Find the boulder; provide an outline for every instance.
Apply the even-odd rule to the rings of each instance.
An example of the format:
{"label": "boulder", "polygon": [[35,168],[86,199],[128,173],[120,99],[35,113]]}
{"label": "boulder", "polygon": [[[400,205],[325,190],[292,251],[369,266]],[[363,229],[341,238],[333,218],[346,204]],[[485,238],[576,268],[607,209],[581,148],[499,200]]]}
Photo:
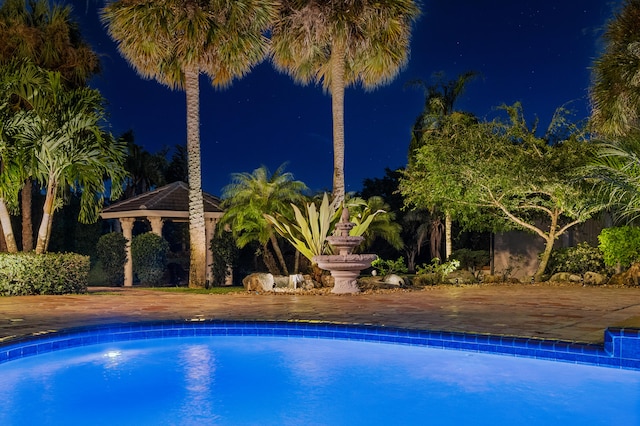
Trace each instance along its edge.
{"label": "boulder", "polygon": [[569,272],[560,272],[553,274],[549,279],[549,281],[554,282],[580,282],[582,281],[582,277],[580,275],[568,273]]}
{"label": "boulder", "polygon": [[640,283],[640,263],[634,263],[627,271],[613,275],[608,283],[609,285],[626,286],[638,286]]}
{"label": "boulder", "polygon": [[584,276],[584,285],[588,285],[597,286],[603,285],[607,283],[607,277],[604,275],[598,273],[592,272],[586,272]]}
{"label": "boulder", "polygon": [[244,288],[249,291],[273,291],[275,284],[274,276],[269,273],[253,273],[245,277],[242,281]]}
{"label": "boulder", "polygon": [[321,287],[324,287],[329,288],[334,287],[335,281],[334,277],[330,275],[326,274],[323,274],[321,278]]}
{"label": "boulder", "polygon": [[383,282],[386,284],[390,284],[396,286],[404,286],[405,284],[405,280],[401,277],[395,274],[390,274],[385,276],[384,275]]}
{"label": "boulder", "polygon": [[289,286],[289,276],[284,276],[278,275],[273,277],[274,281],[274,288],[288,288]]}

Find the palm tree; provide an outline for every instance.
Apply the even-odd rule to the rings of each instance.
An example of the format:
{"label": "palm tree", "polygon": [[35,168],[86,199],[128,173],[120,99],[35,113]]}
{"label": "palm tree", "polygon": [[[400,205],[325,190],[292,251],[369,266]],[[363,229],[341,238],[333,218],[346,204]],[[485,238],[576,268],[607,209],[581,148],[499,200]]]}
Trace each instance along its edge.
{"label": "palm tree", "polygon": [[[0,7],[0,65],[5,65],[16,58],[27,59],[37,66],[48,70],[60,72],[64,86],[68,88],[83,87],[91,76],[99,72],[99,57],[81,37],[77,23],[71,17],[72,10],[70,6],[51,5],[48,0],[6,0]],[[24,251],[31,251],[33,247],[33,229],[31,211],[33,183],[29,171],[33,168],[35,160],[33,156],[25,153],[23,168],[25,174],[21,191],[22,213],[22,242]]]}
{"label": "palm tree", "polygon": [[617,220],[632,222],[637,220],[640,216],[640,139],[636,134],[613,143],[599,143],[597,155],[594,159],[583,171],[588,180],[596,182],[599,196],[596,202],[600,203],[612,212]]}
{"label": "palm tree", "polygon": [[404,245],[401,236],[402,227],[396,221],[396,214],[391,211],[391,207],[379,196],[373,196],[365,200],[358,197],[348,198],[344,205],[349,209],[350,221],[358,225],[362,223],[370,217],[372,217],[371,221],[367,224],[366,231],[361,235],[365,238],[357,249],[359,252],[371,247],[376,239],[379,238],[385,241],[392,247],[397,250],[403,249]]}
{"label": "palm tree", "polygon": [[604,39],[606,46],[604,53],[595,62],[593,70],[593,82],[590,92],[592,104],[592,110],[591,123],[595,131],[603,135],[619,137],[624,135],[640,125],[640,54],[640,0],[625,0],[621,10],[609,23],[604,35]]}
{"label": "palm tree", "polygon": [[33,111],[29,111],[27,107],[31,105],[41,86],[44,82],[39,69],[27,61],[14,61],[0,66],[0,221],[9,253],[18,251],[9,214],[19,212],[18,201],[21,185],[29,175],[31,168],[28,162],[32,154],[28,147],[15,136],[33,119]]}
{"label": "palm tree", "polygon": [[187,146],[189,166],[189,215],[190,261],[189,287],[202,287],[206,286],[206,248],[203,199],[202,193],[199,124],[199,76],[201,72],[209,76],[214,87],[224,88],[230,85],[234,79],[242,77],[255,65],[263,60],[268,50],[268,41],[264,34],[277,16],[278,0],[210,0],[206,1],[186,0],[116,0],[108,3],[102,11],[102,20],[108,27],[109,35],[117,42],[120,52],[142,77],[154,79],[170,88],[185,90],[187,111]]}
{"label": "palm tree", "polygon": [[123,198],[130,198],[148,191],[152,189],[166,184],[165,175],[168,166],[166,156],[169,148],[165,148],[154,154],[152,154],[139,145],[134,142],[134,135],[132,131],[127,131],[119,138],[127,144],[128,154],[125,166],[128,175],[125,181],[125,187],[123,193]]}
{"label": "palm tree", "polygon": [[[417,118],[412,129],[412,134],[409,149],[408,162],[411,167],[414,160],[416,149],[423,145],[425,133],[437,131],[442,127],[443,120],[455,112],[454,107],[457,100],[464,91],[468,82],[475,78],[479,74],[474,71],[468,71],[461,74],[454,80],[445,81],[444,72],[436,73],[434,84],[428,85],[422,80],[413,80],[408,83],[409,86],[419,87],[423,88],[425,96],[424,109]],[[440,240],[443,226],[445,234],[445,258],[449,258],[452,252],[452,217],[451,212],[445,209],[445,225],[442,224],[440,218],[434,217],[434,221],[431,225],[432,232],[431,239],[432,257],[440,258]]]}
{"label": "palm tree", "polygon": [[113,139],[102,130],[104,116],[103,99],[98,91],[88,88],[64,89],[59,72],[43,71],[46,83],[32,99],[32,109],[27,111],[28,117],[14,137],[25,145],[30,145],[30,151],[34,152],[38,167],[32,172],[34,177],[46,187],[42,221],[39,228],[36,245],[36,254],[44,253],[47,249],[54,211],[61,205],[60,193],[68,188],[72,191],[80,193],[80,220],[84,222],[92,222],[96,220],[107,191],[105,180],[110,181],[112,198],[120,195],[123,179],[125,174],[124,165],[126,154],[126,145]]}
{"label": "palm tree", "polygon": [[0,65],[17,58],[28,59],[38,66],[61,74],[63,85],[67,88],[75,88],[85,86],[90,77],[98,73],[100,69],[98,56],[82,38],[77,23],[72,18],[72,6],[52,4],[47,0],[6,0],[0,7]]}
{"label": "palm tree", "polygon": [[291,203],[301,202],[305,198],[303,194],[307,189],[306,185],[300,181],[296,181],[291,173],[284,172],[285,164],[282,164],[272,175],[266,167],[262,166],[251,173],[236,173],[232,175],[232,182],[223,189],[223,206],[226,210],[220,224],[229,224],[240,249],[253,241],[258,241],[262,246],[265,263],[272,273],[276,274],[280,273],[270,260],[267,244],[270,242],[280,265],[280,269],[285,275],[289,274],[282,252],[272,226],[264,217],[265,213],[270,215],[279,214],[291,216],[285,212],[291,211]]}
{"label": "palm tree", "polygon": [[344,92],[346,87],[358,84],[369,90],[390,82],[407,62],[411,29],[412,24],[421,13],[415,0],[323,0],[283,0],[279,19],[271,32],[273,61],[277,69],[290,75],[295,81],[304,85],[314,82],[321,83],[325,91],[330,94],[332,102],[334,165],[333,178],[333,205],[341,204],[345,197],[344,168]]}

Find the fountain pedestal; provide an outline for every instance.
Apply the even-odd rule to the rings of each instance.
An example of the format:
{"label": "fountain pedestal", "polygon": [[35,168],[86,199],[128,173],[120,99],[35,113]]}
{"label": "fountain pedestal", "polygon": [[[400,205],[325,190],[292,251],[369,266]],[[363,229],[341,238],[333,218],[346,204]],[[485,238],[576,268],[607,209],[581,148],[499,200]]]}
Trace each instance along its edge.
{"label": "fountain pedestal", "polygon": [[336,228],[333,236],[327,237],[327,242],[338,251],[338,254],[330,255],[322,255],[314,256],[312,260],[321,268],[325,270],[329,270],[335,281],[332,293],[358,293],[359,291],[356,280],[362,270],[368,268],[377,257],[375,254],[352,254],[353,249],[365,239],[360,236],[349,236],[349,232],[355,225],[348,221],[349,217],[348,210],[344,207],[340,222],[336,224]]}

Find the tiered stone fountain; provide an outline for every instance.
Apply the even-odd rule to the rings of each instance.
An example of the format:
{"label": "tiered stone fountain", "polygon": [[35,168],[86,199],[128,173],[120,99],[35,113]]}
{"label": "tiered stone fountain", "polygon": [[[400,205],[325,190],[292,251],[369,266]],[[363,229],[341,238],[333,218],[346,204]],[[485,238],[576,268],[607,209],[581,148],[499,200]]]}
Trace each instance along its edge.
{"label": "tiered stone fountain", "polygon": [[353,249],[365,239],[360,236],[349,236],[349,232],[355,225],[349,221],[349,212],[345,206],[342,213],[340,222],[336,224],[334,235],[326,238],[327,242],[337,250],[338,254],[330,255],[318,255],[313,257],[313,261],[321,268],[325,270],[329,270],[334,278],[335,282],[332,293],[359,293],[356,279],[362,270],[368,268],[377,257],[375,254],[352,254]]}

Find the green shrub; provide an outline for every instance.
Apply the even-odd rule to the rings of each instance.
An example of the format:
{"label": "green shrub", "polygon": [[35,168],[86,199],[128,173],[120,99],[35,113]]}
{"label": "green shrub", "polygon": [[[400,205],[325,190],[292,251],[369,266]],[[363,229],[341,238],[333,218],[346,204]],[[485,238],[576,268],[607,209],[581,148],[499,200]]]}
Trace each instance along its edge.
{"label": "green shrub", "polygon": [[417,276],[414,280],[415,285],[429,285],[441,283],[447,275],[459,268],[460,264],[459,260],[452,259],[443,263],[437,258],[433,258],[431,264],[423,264],[416,267]]}
{"label": "green shrub", "polygon": [[169,244],[165,239],[158,235],[151,232],[147,232],[136,236],[132,238],[131,248],[133,263],[133,268],[141,283],[155,285],[159,284],[162,280],[167,263],[167,255],[169,251]]}
{"label": "green shrub", "polygon": [[598,247],[594,247],[585,242],[583,242],[574,247],[563,248],[553,250],[547,266],[547,273],[552,274],[559,272],[566,272],[583,275],[587,272],[595,272],[605,274],[609,272],[604,260],[604,256],[602,252]]}
{"label": "green shrub", "polygon": [[49,253],[38,255],[31,253],[0,253],[0,295],[4,296],[19,295],[48,295],[86,292],[90,265],[90,257],[72,253]]}
{"label": "green shrub", "polygon": [[622,226],[603,229],[598,237],[599,243],[599,247],[603,254],[605,265],[612,268],[618,264],[623,267],[629,267],[632,263],[640,261],[640,227]]}
{"label": "green shrub", "polygon": [[460,269],[470,269],[475,270],[480,268],[489,264],[490,260],[490,255],[489,251],[485,250],[472,250],[464,248],[453,251],[451,257],[460,261]]}
{"label": "green shrub", "polygon": [[403,257],[400,257],[394,261],[395,260],[385,260],[378,258],[372,262],[371,266],[378,270],[381,276],[392,274],[403,273],[407,273],[408,269],[406,265]]}
{"label": "green shrub", "polygon": [[108,278],[110,284],[117,285],[122,285],[124,278],[124,266],[126,262],[126,239],[121,233],[111,232],[100,237],[96,246],[96,251],[98,258],[101,262],[102,268]]}
{"label": "green shrub", "polygon": [[239,257],[239,250],[231,232],[224,231],[212,237],[211,244],[211,248],[213,255],[213,262],[212,267],[213,281],[212,285],[216,286],[223,285],[226,279],[230,274],[230,268],[234,268],[237,264]]}

